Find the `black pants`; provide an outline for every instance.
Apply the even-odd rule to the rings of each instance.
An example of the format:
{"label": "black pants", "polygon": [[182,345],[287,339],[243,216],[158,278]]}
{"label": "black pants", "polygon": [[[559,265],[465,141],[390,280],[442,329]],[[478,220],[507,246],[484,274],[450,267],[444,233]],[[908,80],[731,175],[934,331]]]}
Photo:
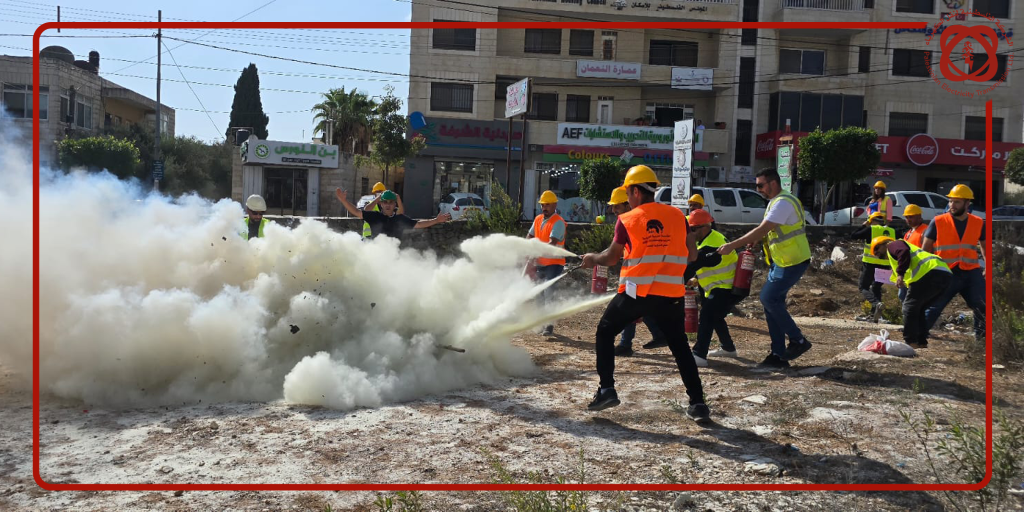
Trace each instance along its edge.
{"label": "black pants", "polygon": [[891,269],[888,265],[883,266],[872,264],[862,262],[862,270],[860,275],[859,286],[860,291],[864,298],[874,306],[882,302],[882,283],[875,281],[875,269]]}
{"label": "black pants", "polygon": [[706,359],[709,350],[713,331],[717,334],[723,350],[734,351],[736,350],[725,319],[731,310],[743,297],[734,295],[732,289],[714,288],[702,302],[699,315],[699,322],[696,342],[693,348],[693,354]]}
{"label": "black pants", "polygon": [[952,280],[952,273],[935,269],[927,273],[920,279],[910,285],[903,306],[904,337],[906,343],[912,343],[927,344],[928,326],[925,314],[927,308],[937,302],[947,290]]}
{"label": "black pants", "polygon": [[682,297],[675,298],[658,296],[639,297],[634,299],[623,293],[618,293],[609,304],[599,323],[596,334],[596,348],[597,370],[600,377],[600,386],[605,389],[614,387],[614,340],[626,325],[642,317],[656,324],[659,330],[663,333],[673,355],[691,404],[704,402],[702,384],[686,338],[684,320],[684,301]]}

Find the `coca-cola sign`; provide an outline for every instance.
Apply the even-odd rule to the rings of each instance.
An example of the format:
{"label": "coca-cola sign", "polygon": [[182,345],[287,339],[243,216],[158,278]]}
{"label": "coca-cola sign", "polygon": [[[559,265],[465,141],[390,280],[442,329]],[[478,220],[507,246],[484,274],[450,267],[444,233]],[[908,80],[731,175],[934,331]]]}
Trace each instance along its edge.
{"label": "coca-cola sign", "polygon": [[939,152],[939,145],[935,138],[927,134],[920,133],[911,137],[907,140],[906,147],[907,158],[915,165],[919,167],[924,167],[930,165],[938,158]]}
{"label": "coca-cola sign", "polygon": [[775,141],[774,137],[772,138],[765,138],[757,141],[756,148],[756,152],[760,153],[773,151],[775,147]]}

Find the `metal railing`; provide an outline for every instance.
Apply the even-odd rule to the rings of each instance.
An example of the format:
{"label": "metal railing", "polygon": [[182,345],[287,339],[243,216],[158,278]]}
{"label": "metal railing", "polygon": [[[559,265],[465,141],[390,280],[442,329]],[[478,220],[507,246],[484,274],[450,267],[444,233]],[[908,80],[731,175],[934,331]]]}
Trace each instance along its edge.
{"label": "metal railing", "polygon": [[860,11],[864,10],[864,0],[783,0],[783,8],[817,9],[822,10],[847,11]]}

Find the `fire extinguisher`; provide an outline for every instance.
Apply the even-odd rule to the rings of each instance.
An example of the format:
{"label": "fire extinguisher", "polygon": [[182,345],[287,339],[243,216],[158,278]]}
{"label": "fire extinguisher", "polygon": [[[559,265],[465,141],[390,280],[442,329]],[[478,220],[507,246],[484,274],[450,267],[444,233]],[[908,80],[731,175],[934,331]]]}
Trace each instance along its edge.
{"label": "fire extinguisher", "polygon": [[697,291],[691,288],[687,288],[684,297],[684,304],[685,332],[690,333],[695,333],[698,329],[698,316]]}
{"label": "fire extinguisher", "polygon": [[607,292],[608,278],[608,267],[604,266],[594,265],[592,272],[591,294],[603,294]]}
{"label": "fire extinguisher", "polygon": [[749,294],[751,286],[753,274],[753,270],[756,259],[754,253],[747,249],[738,253],[738,257],[732,291],[734,295],[745,297]]}

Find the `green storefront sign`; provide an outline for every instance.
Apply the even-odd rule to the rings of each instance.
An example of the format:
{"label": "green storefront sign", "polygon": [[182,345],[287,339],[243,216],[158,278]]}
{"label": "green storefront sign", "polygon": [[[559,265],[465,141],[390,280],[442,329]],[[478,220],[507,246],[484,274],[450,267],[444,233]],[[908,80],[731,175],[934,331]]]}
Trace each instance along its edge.
{"label": "green storefront sign", "polygon": [[792,192],[792,172],[791,168],[792,158],[792,145],[779,145],[777,153],[777,171],[780,177],[780,181],[782,190],[788,192]]}

